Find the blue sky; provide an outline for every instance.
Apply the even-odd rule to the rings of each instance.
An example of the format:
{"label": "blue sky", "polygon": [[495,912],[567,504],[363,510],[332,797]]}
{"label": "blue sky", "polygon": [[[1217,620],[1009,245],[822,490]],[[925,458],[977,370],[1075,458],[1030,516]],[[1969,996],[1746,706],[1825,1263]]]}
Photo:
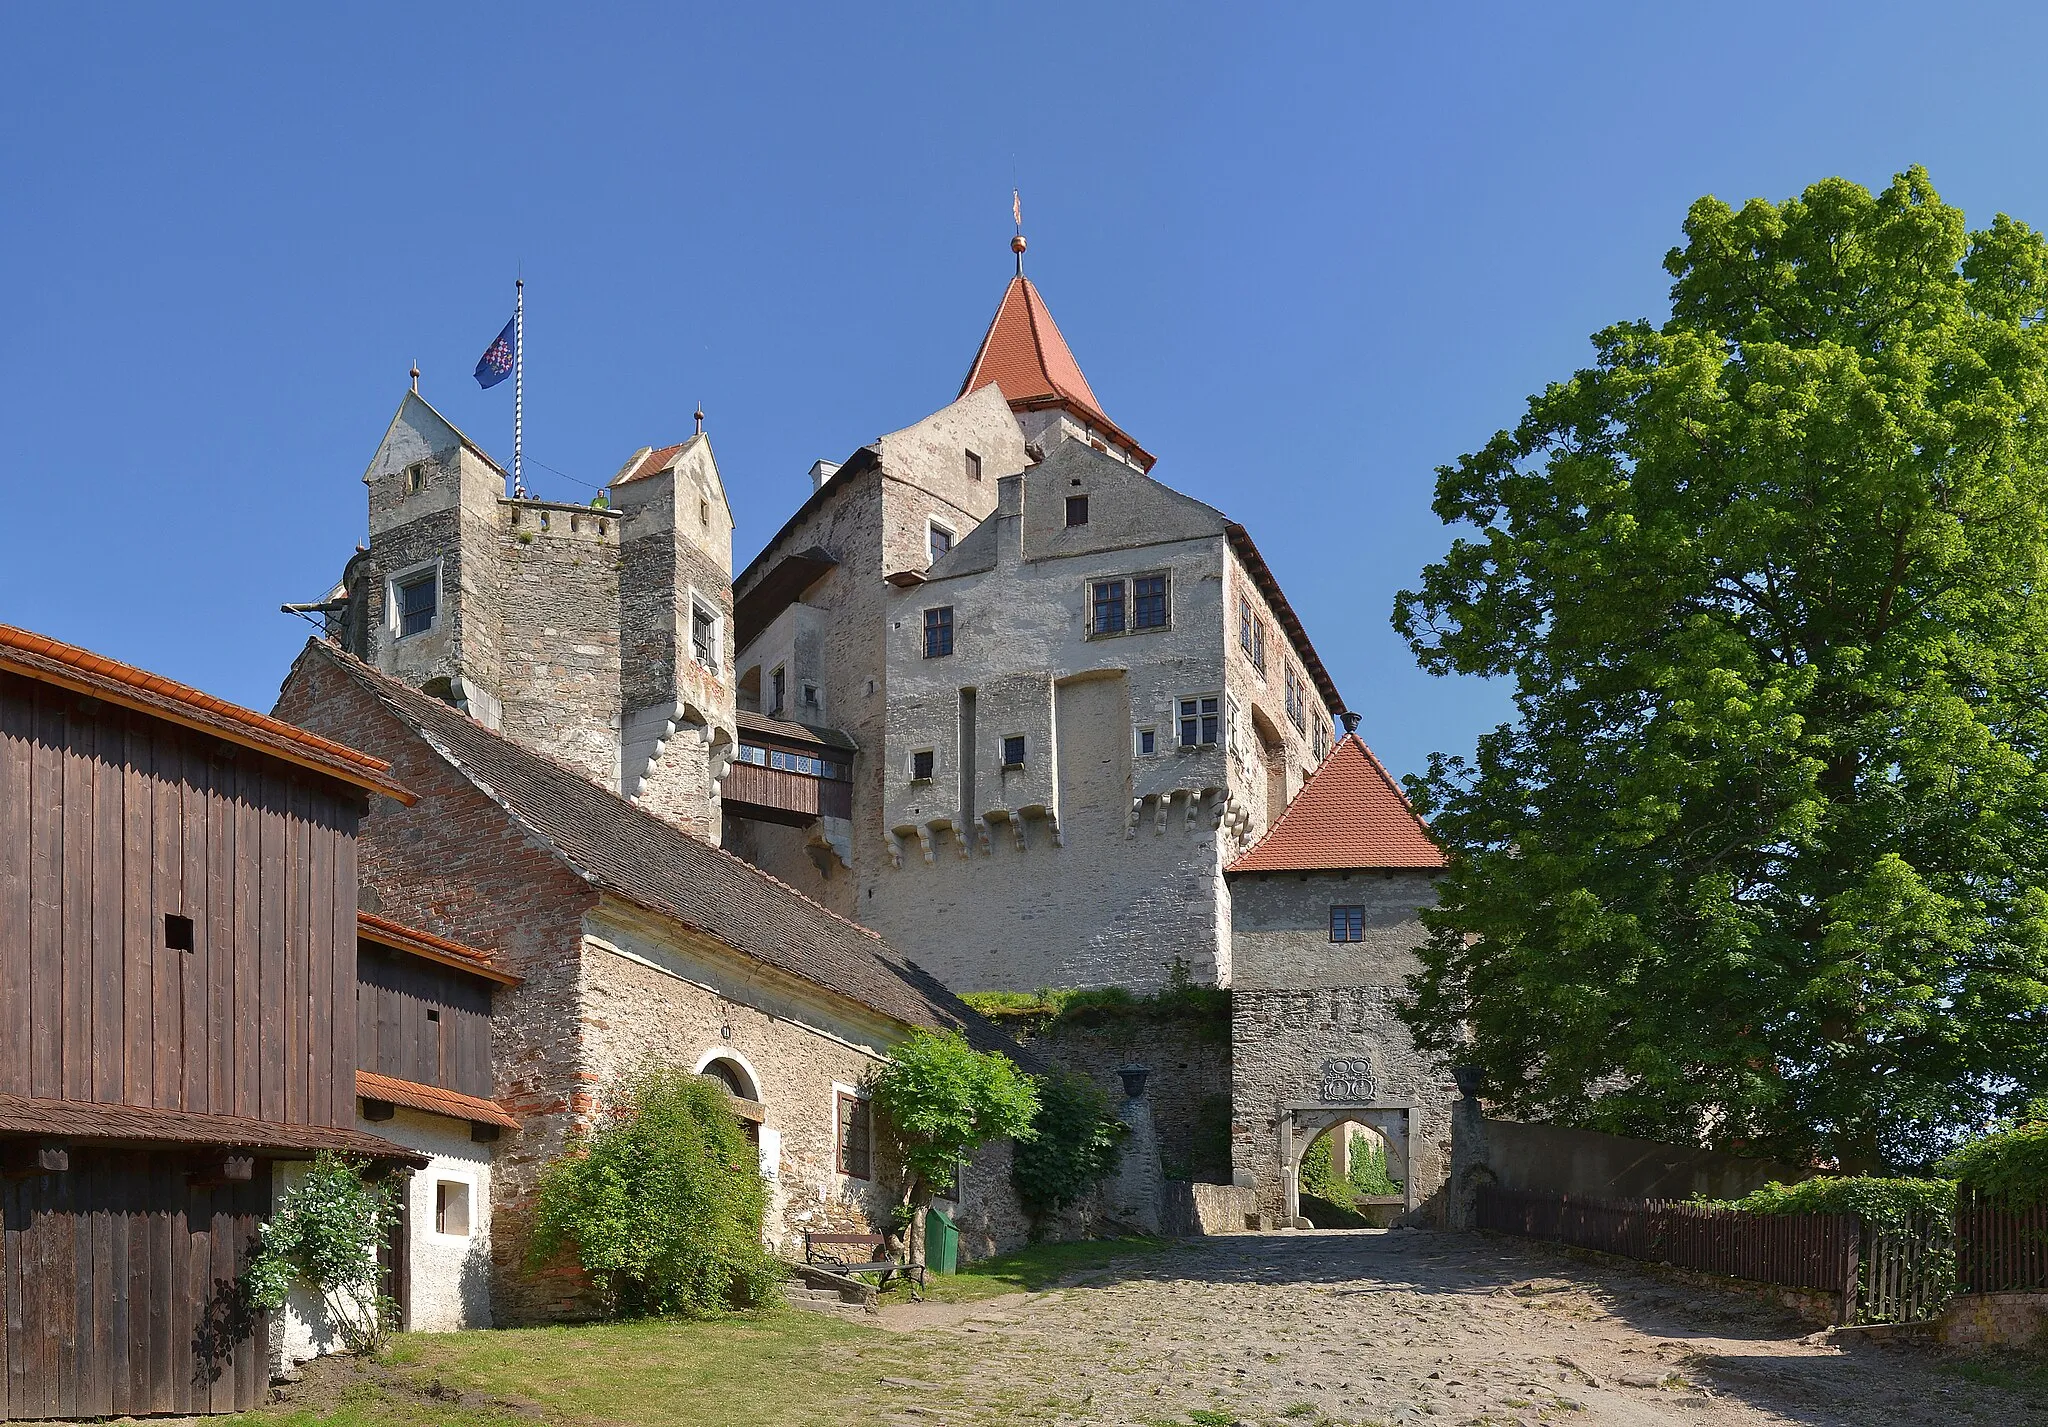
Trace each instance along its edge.
{"label": "blue sky", "polygon": [[949,401],[1009,273],[1009,189],[1022,185],[1032,272],[1110,415],[1161,456],[1155,475],[1249,524],[1376,749],[1398,772],[1470,744],[1509,708],[1504,688],[1425,677],[1388,624],[1392,598],[1449,539],[1428,509],[1436,468],[1515,420],[1527,395],[1585,361],[1588,333],[1616,319],[1664,315],[1663,256],[1695,196],[1782,197],[1833,173],[1875,186],[1914,161],[1979,224],[1999,210],[2048,226],[2043,14],[1961,6],[1401,6],[517,6],[8,7],[0,17],[0,262],[11,292],[0,328],[0,616],[267,709],[305,629],[276,606],[324,594],[364,527],[362,472],[418,358],[424,393],[490,451],[510,454],[510,385],[480,393],[469,369],[509,313],[515,266],[528,277],[527,453],[536,494],[582,500],[639,445],[680,439],[700,398],[736,506],[738,560],[748,559],[805,494],[807,470]]}

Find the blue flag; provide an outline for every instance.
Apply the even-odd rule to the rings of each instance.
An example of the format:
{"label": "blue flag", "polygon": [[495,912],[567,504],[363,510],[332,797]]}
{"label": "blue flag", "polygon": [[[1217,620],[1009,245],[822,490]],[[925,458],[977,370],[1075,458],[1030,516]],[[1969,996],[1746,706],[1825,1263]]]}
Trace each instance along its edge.
{"label": "blue flag", "polygon": [[483,389],[488,389],[502,381],[513,372],[515,357],[515,318],[509,321],[480,359],[474,371],[475,378]]}

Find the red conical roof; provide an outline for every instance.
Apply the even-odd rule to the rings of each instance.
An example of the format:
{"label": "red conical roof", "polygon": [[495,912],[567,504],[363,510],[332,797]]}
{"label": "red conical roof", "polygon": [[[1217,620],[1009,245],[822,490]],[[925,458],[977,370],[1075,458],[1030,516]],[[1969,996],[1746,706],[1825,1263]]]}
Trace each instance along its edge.
{"label": "red conical roof", "polygon": [[1229,872],[1394,869],[1429,870],[1444,867],[1444,857],[1390,775],[1355,734],[1346,734],[1259,842],[1230,865]]}
{"label": "red conical roof", "polygon": [[1102,429],[1135,454],[1147,469],[1154,459],[1103,413],[1102,409],[1036,286],[1020,273],[1012,278],[959,392],[962,397],[992,383],[997,385],[1014,411],[1064,407],[1091,425]]}

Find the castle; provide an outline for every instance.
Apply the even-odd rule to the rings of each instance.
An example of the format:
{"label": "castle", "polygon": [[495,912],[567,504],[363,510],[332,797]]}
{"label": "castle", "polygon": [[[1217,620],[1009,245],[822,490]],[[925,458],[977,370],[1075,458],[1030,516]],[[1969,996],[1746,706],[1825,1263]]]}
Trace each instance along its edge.
{"label": "castle", "polygon": [[368,469],[369,537],[320,611],[342,649],[691,833],[717,842],[832,910],[867,925],[955,990],[1231,982],[1231,896],[1224,869],[1264,834],[1336,744],[1342,697],[1246,528],[1151,476],[1155,458],[1105,413],[1020,259],[953,402],[812,472],[808,496],[745,569],[732,575],[733,521],[708,435],[632,453],[599,501],[586,506],[508,496],[506,473],[414,391],[406,394]]}

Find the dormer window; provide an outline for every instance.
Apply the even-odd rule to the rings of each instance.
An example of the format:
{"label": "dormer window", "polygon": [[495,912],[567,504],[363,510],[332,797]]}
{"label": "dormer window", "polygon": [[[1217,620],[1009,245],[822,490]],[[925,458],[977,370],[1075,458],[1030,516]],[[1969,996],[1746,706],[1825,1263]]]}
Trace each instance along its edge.
{"label": "dormer window", "polygon": [[1067,496],[1065,505],[1066,511],[1066,526],[1071,527],[1089,524],[1089,497],[1085,495]]}

